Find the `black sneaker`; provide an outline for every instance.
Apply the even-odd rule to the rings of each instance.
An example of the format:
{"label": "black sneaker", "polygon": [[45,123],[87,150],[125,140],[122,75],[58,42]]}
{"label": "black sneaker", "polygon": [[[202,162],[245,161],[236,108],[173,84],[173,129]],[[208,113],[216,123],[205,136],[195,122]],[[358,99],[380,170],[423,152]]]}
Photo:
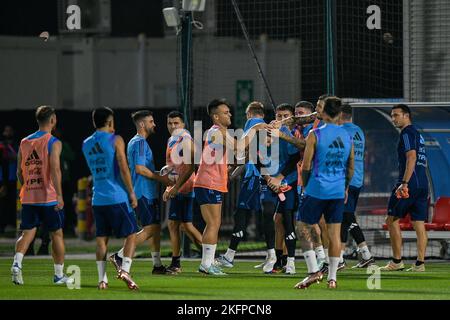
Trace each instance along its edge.
{"label": "black sneaker", "polygon": [[119,257],[118,253],[115,253],[109,257],[109,261],[113,264],[117,272],[120,272],[122,264],[123,259]]}
{"label": "black sneaker", "polygon": [[345,269],[346,265],[345,259],[343,262],[339,262],[337,270],[338,271]]}
{"label": "black sneaker", "polygon": [[153,267],[152,274],[161,275],[168,274],[171,272],[168,272],[167,268],[163,265],[157,267]]}
{"label": "black sneaker", "polygon": [[375,259],[372,257],[368,259],[367,260],[363,259],[356,265],[351,268],[366,268],[371,265],[375,264]]}
{"label": "black sneaker", "polygon": [[181,266],[171,265],[170,264],[168,268],[167,266],[167,271],[169,274],[173,274],[174,275],[178,274],[182,272],[182,270]]}
{"label": "black sneaker", "polygon": [[324,263],[320,271],[320,273],[324,274],[328,274],[328,263]]}

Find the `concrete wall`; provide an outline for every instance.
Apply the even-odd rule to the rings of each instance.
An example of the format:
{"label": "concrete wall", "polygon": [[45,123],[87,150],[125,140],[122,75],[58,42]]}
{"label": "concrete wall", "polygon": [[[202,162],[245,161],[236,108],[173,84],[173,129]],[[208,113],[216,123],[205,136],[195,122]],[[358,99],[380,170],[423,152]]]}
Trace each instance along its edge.
{"label": "concrete wall", "polygon": [[[177,47],[176,38],[157,39],[133,38],[51,38],[46,42],[38,38],[0,37],[0,110],[23,109],[34,109],[37,105],[48,104],[61,108],[86,110],[96,106],[105,105],[118,108],[134,108],[138,106],[163,107],[177,107]],[[263,87],[245,41],[238,39],[207,38],[197,37],[194,42],[194,105],[205,105],[212,97],[225,97],[235,104],[236,80],[253,80],[255,84],[255,99],[266,100]],[[267,76],[268,81],[277,103],[284,101],[295,102],[300,96],[300,46],[298,42],[274,42],[265,40],[256,44],[256,50]]]}

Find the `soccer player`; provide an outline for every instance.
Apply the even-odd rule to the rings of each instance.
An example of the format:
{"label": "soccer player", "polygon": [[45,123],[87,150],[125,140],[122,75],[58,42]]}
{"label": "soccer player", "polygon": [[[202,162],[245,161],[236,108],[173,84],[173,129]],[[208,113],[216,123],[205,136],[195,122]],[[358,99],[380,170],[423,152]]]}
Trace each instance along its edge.
{"label": "soccer player", "polygon": [[299,210],[301,221],[299,233],[301,245],[307,266],[309,275],[294,287],[304,289],[313,283],[321,280],[322,274],[319,270],[315,253],[312,246],[314,234],[313,225],[318,223],[323,213],[327,224],[327,230],[330,241],[329,248],[329,258],[328,287],[332,289],[336,288],[336,276],[341,248],[340,237],[340,231],[347,189],[353,175],[354,160],[353,149],[351,138],[344,128],[338,125],[339,115],[341,107],[341,100],[335,97],[329,97],[325,101],[322,117],[325,125],[311,131],[306,140],[306,147],[303,161],[302,178],[305,189]]}
{"label": "soccer player", "polygon": [[[316,120],[312,123],[297,124],[294,130],[294,134],[295,138],[301,140],[299,141],[305,140],[311,130],[319,126],[321,120]],[[314,248],[316,255],[319,267],[320,270],[326,261],[325,251],[320,238],[321,231],[319,226],[317,223],[314,227],[316,232],[319,236],[317,239],[318,243],[314,243]],[[295,116],[299,117],[303,116],[314,113],[314,108],[313,104],[307,101],[299,101],[295,106]],[[301,195],[303,191],[301,175],[303,154],[304,154],[304,146],[300,153],[300,160],[297,164],[297,182],[298,202],[300,205]],[[319,99],[321,106],[324,99],[326,99],[322,95]],[[300,221],[300,217],[297,211],[296,221]],[[322,105],[320,109],[323,109]]]}
{"label": "soccer player", "polygon": [[[240,187],[240,191],[238,197],[237,208],[234,214],[234,227],[229,247],[224,255],[220,256],[217,261],[221,266],[229,268],[233,267],[234,258],[239,244],[244,237],[246,232],[248,217],[252,212],[261,213],[261,203],[260,172],[256,164],[249,160],[245,166],[245,174]],[[264,107],[262,103],[255,101],[249,104],[246,110],[247,121],[244,127],[244,133],[247,134],[250,130],[254,130],[255,126],[261,124],[265,124],[264,119]],[[274,233],[273,222],[266,224],[266,217],[263,217],[264,231],[266,235],[267,253],[267,259],[272,260],[276,259],[275,255],[274,244],[269,233]],[[273,211],[269,213],[269,220],[273,220]],[[272,230],[265,230],[270,227]]]}
{"label": "soccer player", "polygon": [[362,259],[354,268],[365,268],[374,263],[375,261],[369,250],[363,233],[356,220],[355,212],[361,188],[363,187],[364,179],[364,163],[365,141],[364,133],[359,126],[352,123],[352,107],[346,103],[341,109],[340,119],[339,123],[348,133],[352,137],[354,150],[354,174],[349,186],[348,193],[347,202],[345,203],[343,220],[341,227],[341,239],[342,245],[339,265],[338,270],[345,268],[345,261],[343,257],[346,243],[348,238],[348,233],[350,233],[354,239],[361,253]]}
{"label": "soccer player", "polygon": [[65,249],[62,229],[64,222],[64,204],[61,183],[60,156],[62,148],[61,142],[50,134],[56,126],[57,120],[55,109],[49,106],[39,106],[36,111],[35,116],[39,127],[38,131],[28,136],[21,141],[18,153],[17,177],[22,185],[20,192],[20,199],[22,206],[22,221],[20,227],[22,233],[16,243],[14,259],[11,271],[13,284],[24,285],[22,273],[22,262],[24,255],[35,236],[37,227],[44,225],[50,231],[52,242],[52,252],[54,263],[54,274],[53,283],[57,285],[74,282],[71,278],[66,277],[63,272]]}
{"label": "soccer player", "polygon": [[[294,126],[292,121],[290,125],[282,125],[279,130],[270,130],[270,135],[279,135],[278,172],[268,179],[268,184],[276,194],[281,190],[279,188],[282,184],[288,186],[289,190],[283,193],[286,199],[282,201],[278,199],[274,217],[275,221],[276,234],[275,241],[275,249],[277,257],[277,262],[272,266],[272,270],[269,270],[270,265],[266,264],[263,269],[265,273],[270,273],[282,269],[283,240],[285,242],[288,254],[285,274],[295,274],[295,252],[296,238],[294,222],[294,211],[297,207],[297,173],[295,165],[289,172],[283,172],[288,164],[291,156],[297,157],[294,163],[299,162],[299,148],[304,148],[304,142],[294,138],[292,131]],[[285,103],[276,107],[276,121],[281,122],[294,116],[294,107]]]}
{"label": "soccer player", "polygon": [[108,240],[113,234],[118,238],[124,238],[124,256],[122,266],[118,273],[118,278],[124,281],[131,291],[139,288],[130,275],[130,271],[135,248],[137,222],[133,210],[137,206],[137,202],[132,183],[125,153],[125,144],[122,137],[115,134],[113,109],[103,107],[94,110],[92,114],[93,124],[96,131],[91,136],[84,140],[82,148],[83,153],[93,177],[93,189],[92,206],[96,227],[96,238],[97,246],[96,255],[98,275],[98,290],[108,289],[108,279],[106,273],[106,260]]}
{"label": "soccer player", "polygon": [[213,122],[213,126],[208,130],[200,163],[194,182],[194,190],[196,200],[200,206],[202,216],[206,224],[203,234],[202,241],[202,257],[199,272],[210,275],[226,275],[219,267],[213,264],[218,238],[218,234],[221,223],[221,215],[223,196],[228,190],[228,179],[227,154],[230,144],[233,151],[234,140],[227,134],[227,129],[231,124],[231,118],[230,105],[223,99],[214,99],[207,105],[207,112]]}
{"label": "soccer player", "polygon": [[[127,148],[127,155],[131,176],[132,183],[137,199],[138,204],[136,209],[136,213],[143,228],[136,234],[136,247],[152,237],[150,244],[152,244],[151,252],[153,261],[153,267],[152,274],[168,274],[166,267],[162,264],[160,256],[160,236],[161,232],[160,215],[158,205],[158,196],[156,188],[156,181],[168,186],[172,183],[167,176],[161,176],[155,173],[155,168],[153,154],[151,149],[146,139],[155,132],[156,125],[151,111],[147,110],[133,112],[131,116],[137,132],[135,136],[129,141]],[[110,260],[116,268],[116,270],[120,270],[124,253],[124,247],[118,252],[110,256]]]}
{"label": "soccer player", "polygon": [[[166,152],[166,165],[178,175],[175,185],[167,188],[163,196],[164,201],[170,200],[168,229],[169,227],[170,237],[172,248],[172,261],[167,270],[171,273],[175,274],[181,272],[180,253],[180,245],[181,241],[180,234],[181,228],[197,246],[201,246],[202,236],[193,224],[193,204],[194,198],[193,185],[195,177],[194,152],[194,145],[193,140],[190,134],[185,128],[185,124],[183,118],[183,114],[177,111],[171,111],[167,117],[167,127],[171,136],[168,141]],[[185,155],[189,161],[184,161]]]}
{"label": "soccer player", "polygon": [[405,217],[409,212],[415,230],[417,235],[417,262],[406,271],[419,272],[425,272],[425,267],[424,262],[427,243],[427,233],[425,229],[424,222],[427,218],[428,204],[428,180],[426,172],[427,164],[427,159],[425,151],[424,139],[412,123],[411,112],[409,106],[402,104],[398,104],[393,107],[391,113],[391,118],[395,127],[401,129],[398,147],[399,174],[398,183],[394,188],[388,204],[388,215],[386,219],[389,230],[391,244],[393,252],[393,259],[385,266],[380,268],[380,270],[387,271],[396,271],[404,269],[401,250],[402,246],[402,239],[399,224],[399,219]]}

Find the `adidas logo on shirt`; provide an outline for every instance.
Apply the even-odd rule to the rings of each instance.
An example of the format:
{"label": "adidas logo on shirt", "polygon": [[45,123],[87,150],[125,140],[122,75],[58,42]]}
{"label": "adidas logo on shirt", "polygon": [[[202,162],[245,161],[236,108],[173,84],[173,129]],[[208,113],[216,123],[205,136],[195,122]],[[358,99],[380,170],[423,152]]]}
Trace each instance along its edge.
{"label": "adidas logo on shirt", "polygon": [[358,132],[357,131],[353,139],[357,141],[362,141],[362,138]]}
{"label": "adidas logo on shirt", "polygon": [[329,146],[329,148],[333,148],[344,149],[344,144],[340,137],[339,137],[333,141]]}
{"label": "adidas logo on shirt", "polygon": [[100,146],[98,142],[97,142],[89,152],[88,154],[91,155],[103,154],[104,152]]}
{"label": "adidas logo on shirt", "polygon": [[25,164],[25,166],[36,165],[42,165],[42,160],[40,160],[39,156],[36,150],[34,148],[33,150],[29,156],[27,158]]}

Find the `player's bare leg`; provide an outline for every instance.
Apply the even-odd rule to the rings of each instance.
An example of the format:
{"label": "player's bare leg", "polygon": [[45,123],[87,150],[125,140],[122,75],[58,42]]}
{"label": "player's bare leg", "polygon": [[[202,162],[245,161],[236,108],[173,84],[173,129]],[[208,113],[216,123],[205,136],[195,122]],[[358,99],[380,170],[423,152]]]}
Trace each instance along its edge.
{"label": "player's bare leg", "polygon": [[425,267],[424,263],[425,259],[425,253],[427,245],[428,239],[427,233],[425,228],[424,221],[413,221],[412,223],[417,235],[417,260],[415,264],[410,268],[406,271],[423,272],[425,271]]}
{"label": "player's bare leg", "polygon": [[317,261],[316,255],[313,247],[320,237],[316,231],[314,225],[310,225],[306,223],[302,222],[297,222],[297,233],[303,253],[305,260],[307,266],[308,274],[304,279],[296,284],[293,288],[302,289],[306,289],[311,285],[319,282],[323,279],[323,275],[320,271]]}
{"label": "player's bare leg", "polygon": [[98,275],[98,288],[99,290],[103,290],[108,288],[108,280],[106,272],[106,259],[108,244],[108,237],[97,237],[96,240],[96,259]]}
{"label": "player's bare leg", "polygon": [[218,233],[220,228],[221,222],[221,212],[222,204],[205,204],[200,206],[202,216],[206,224],[203,234],[202,239],[202,259],[199,271],[207,274],[220,275],[225,275],[222,271],[213,265],[214,258],[217,244],[218,240]]}
{"label": "player's bare leg", "polygon": [[182,223],[181,228],[196,246],[201,248],[202,240],[202,235],[196,227],[190,222],[184,222],[186,223]]}
{"label": "player's bare leg", "polygon": [[14,259],[13,264],[11,270],[12,282],[17,285],[24,285],[22,274],[22,261],[24,256],[28,249],[36,234],[36,228],[28,230],[24,230],[21,235],[16,242],[16,246]]}
{"label": "player's bare leg", "polygon": [[341,230],[341,223],[332,223],[327,225],[327,229],[329,241],[329,259],[328,282],[328,288],[336,288],[336,283],[337,277],[336,275],[339,263],[341,250],[341,240],[340,236]]}
{"label": "player's bare leg", "polygon": [[123,251],[124,255],[121,269],[118,274],[118,278],[124,281],[127,285],[130,290],[135,290],[139,289],[137,285],[133,280],[130,275],[130,271],[132,262],[132,258],[134,255],[136,246],[136,242],[137,234],[133,233],[126,237],[124,244]]}

